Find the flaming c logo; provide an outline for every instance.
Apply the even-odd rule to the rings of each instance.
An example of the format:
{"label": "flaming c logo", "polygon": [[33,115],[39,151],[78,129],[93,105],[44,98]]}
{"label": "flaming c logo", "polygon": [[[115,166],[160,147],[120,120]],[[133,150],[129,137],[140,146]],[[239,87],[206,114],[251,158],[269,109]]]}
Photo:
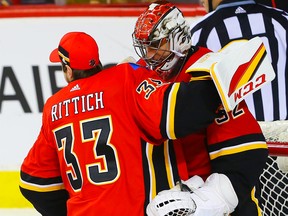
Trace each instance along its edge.
{"label": "flaming c logo", "polygon": [[238,67],[231,80],[230,87],[229,86],[228,96],[230,97],[231,94],[236,90],[240,88],[245,84],[251,80],[254,76],[266,55],[266,50],[262,42],[257,51],[248,62],[243,64]]}

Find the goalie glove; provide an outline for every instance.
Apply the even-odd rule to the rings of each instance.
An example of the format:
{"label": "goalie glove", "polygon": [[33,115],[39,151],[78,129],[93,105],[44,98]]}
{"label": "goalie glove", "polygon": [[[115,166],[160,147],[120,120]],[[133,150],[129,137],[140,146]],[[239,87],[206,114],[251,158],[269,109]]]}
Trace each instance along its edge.
{"label": "goalie glove", "polygon": [[[182,191],[186,191],[191,192],[199,188],[204,185],[204,182],[202,178],[196,175],[192,177],[185,181],[180,180],[182,181],[177,182],[176,186],[175,186],[169,190]],[[159,192],[160,195],[163,192]]]}
{"label": "goalie glove", "polygon": [[[170,190],[163,191],[158,194],[151,202],[147,207],[147,211],[148,216],[168,216],[172,215],[177,216],[221,216],[228,215],[233,212],[238,204],[238,198],[228,177],[223,174],[218,174],[216,173],[209,176],[205,183],[201,178],[197,176],[192,177],[181,186],[181,184],[177,185]],[[190,188],[185,191],[179,191],[187,187]],[[202,180],[202,183],[200,183],[199,178]],[[186,191],[190,190],[191,192]]]}
{"label": "goalie glove", "polygon": [[209,176],[203,186],[196,190],[190,195],[196,204],[197,208],[193,216],[221,216],[228,215],[233,212],[238,204],[238,198],[231,183],[229,179],[226,175],[222,174],[214,173]]}
{"label": "goalie glove", "polygon": [[239,40],[233,41],[228,44],[217,53],[206,53],[187,69],[186,73],[194,73],[198,71],[203,71],[210,72],[212,78],[219,93],[224,107],[227,112],[233,110],[236,106],[238,104],[249,95],[260,89],[264,85],[271,82],[275,77],[275,72],[269,59],[264,45],[260,37],[254,37],[248,41],[246,40]]}
{"label": "goalie glove", "polygon": [[172,215],[177,216],[187,216],[192,215],[195,211],[196,207],[195,203],[193,199],[191,199],[191,195],[190,191],[194,191],[195,190],[204,184],[204,182],[201,177],[197,176],[193,176],[193,177],[183,182],[179,182],[176,186],[169,190],[162,191],[151,201],[147,207],[146,212],[148,216],[168,216]]}
{"label": "goalie glove", "polygon": [[193,199],[191,199],[190,192],[174,191],[166,190],[156,196],[147,207],[146,212],[148,216],[180,216],[186,216],[193,215],[196,209],[196,205]]}

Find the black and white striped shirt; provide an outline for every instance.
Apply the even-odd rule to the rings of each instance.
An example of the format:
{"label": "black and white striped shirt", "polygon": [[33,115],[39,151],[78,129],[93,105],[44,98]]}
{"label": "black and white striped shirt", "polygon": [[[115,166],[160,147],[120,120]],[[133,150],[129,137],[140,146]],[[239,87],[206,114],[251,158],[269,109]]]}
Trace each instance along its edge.
{"label": "black and white striped shirt", "polygon": [[248,96],[246,101],[251,112],[258,121],[288,120],[288,68],[287,57],[288,53],[287,49],[288,43],[288,15],[286,12],[273,8],[257,4],[252,0],[231,0],[221,2],[214,12],[209,13],[191,26],[192,39],[193,45],[197,45],[206,47],[216,52],[231,41],[239,39],[250,39],[258,35],[262,39],[266,48],[268,55],[272,62],[273,67],[276,73],[276,78],[270,83],[249,97]]}

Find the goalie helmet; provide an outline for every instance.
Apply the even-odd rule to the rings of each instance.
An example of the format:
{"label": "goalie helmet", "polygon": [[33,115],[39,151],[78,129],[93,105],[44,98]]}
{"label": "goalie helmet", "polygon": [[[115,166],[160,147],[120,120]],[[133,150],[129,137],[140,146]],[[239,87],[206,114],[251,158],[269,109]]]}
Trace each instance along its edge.
{"label": "goalie helmet", "polygon": [[191,46],[191,37],[189,27],[180,10],[174,4],[164,1],[157,1],[159,2],[152,3],[139,17],[137,21],[132,35],[134,48],[138,56],[143,59],[150,68],[158,73],[158,75],[165,79],[173,70],[179,59],[184,57],[187,51]]}

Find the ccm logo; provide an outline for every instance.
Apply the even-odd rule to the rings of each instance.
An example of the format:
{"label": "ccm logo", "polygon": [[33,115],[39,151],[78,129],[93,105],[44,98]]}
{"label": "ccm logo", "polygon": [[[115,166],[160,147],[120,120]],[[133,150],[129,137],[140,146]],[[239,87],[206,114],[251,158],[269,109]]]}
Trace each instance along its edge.
{"label": "ccm logo", "polygon": [[259,76],[254,80],[252,80],[242,87],[238,89],[238,92],[235,92],[234,95],[234,100],[235,102],[243,97],[247,94],[253,91],[258,88],[258,87],[262,85],[268,80],[266,80],[266,76],[267,75],[263,74]]}

